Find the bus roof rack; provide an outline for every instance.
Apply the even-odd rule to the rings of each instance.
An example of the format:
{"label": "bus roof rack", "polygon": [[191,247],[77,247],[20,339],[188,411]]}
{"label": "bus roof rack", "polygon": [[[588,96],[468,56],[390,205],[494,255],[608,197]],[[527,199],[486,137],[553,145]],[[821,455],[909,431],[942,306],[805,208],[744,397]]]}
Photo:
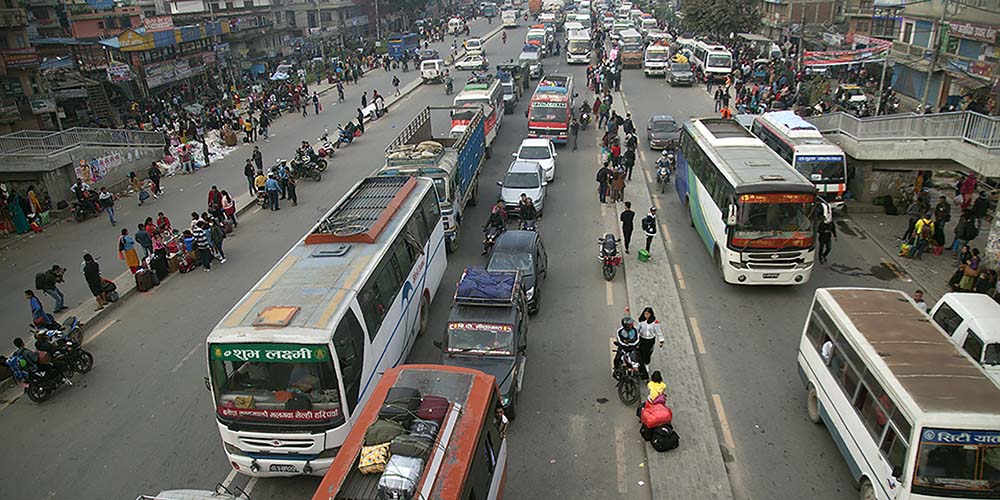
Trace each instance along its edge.
{"label": "bus roof rack", "polygon": [[370,177],[361,181],[356,189],[346,199],[329,211],[305,239],[305,244],[350,243],[374,243],[393,215],[402,205],[408,195],[416,186],[416,179],[407,176],[395,177]]}

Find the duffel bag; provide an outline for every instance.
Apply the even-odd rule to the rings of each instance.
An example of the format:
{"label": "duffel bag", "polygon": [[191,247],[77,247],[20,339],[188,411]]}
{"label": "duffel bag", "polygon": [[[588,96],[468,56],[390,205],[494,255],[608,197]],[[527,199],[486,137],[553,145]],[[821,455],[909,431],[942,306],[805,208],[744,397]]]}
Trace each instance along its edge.
{"label": "duffel bag", "polygon": [[396,422],[387,420],[379,419],[370,426],[366,432],[364,441],[365,445],[370,446],[391,442],[396,437],[406,432],[402,425]]}
{"label": "duffel bag", "polygon": [[647,402],[641,412],[640,419],[643,425],[651,429],[672,423],[672,411],[665,405]]}
{"label": "duffel bag", "polygon": [[417,414],[417,418],[428,420],[432,420],[440,423],[443,419],[449,407],[449,401],[445,398],[438,396],[429,395],[424,397],[420,404]]}
{"label": "duffel bag", "polygon": [[385,402],[379,412],[379,418],[393,421],[401,424],[408,429],[412,421],[415,418],[417,410],[420,404],[420,395],[418,390],[405,387],[393,387],[388,391]]}
{"label": "duffel bag", "polygon": [[384,500],[409,500],[414,498],[416,487],[423,469],[424,459],[394,455],[390,459],[379,481],[378,489],[379,497]]}
{"label": "duffel bag", "polygon": [[410,435],[427,439],[433,442],[436,439],[440,424],[436,421],[417,418],[412,423],[410,429]]}
{"label": "duffel bag", "polygon": [[415,458],[426,458],[433,446],[433,441],[430,441],[425,438],[411,435],[402,434],[392,440],[389,450],[392,456],[398,455]]}
{"label": "duffel bag", "polygon": [[652,433],[651,446],[658,452],[663,452],[675,449],[679,446],[679,436],[670,424],[665,425],[652,429]]}

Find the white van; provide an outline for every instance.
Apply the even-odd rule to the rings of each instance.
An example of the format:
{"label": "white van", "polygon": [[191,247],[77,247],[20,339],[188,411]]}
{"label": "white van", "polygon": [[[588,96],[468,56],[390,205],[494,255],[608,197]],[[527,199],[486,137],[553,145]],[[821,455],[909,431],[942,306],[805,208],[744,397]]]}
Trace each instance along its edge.
{"label": "white van", "polygon": [[446,70],[444,61],[440,59],[429,59],[421,62],[420,71],[421,78],[424,83],[441,81]]}
{"label": "white van", "polygon": [[459,34],[463,30],[464,24],[463,20],[456,17],[452,17],[448,22],[448,30],[450,34],[455,35]]}
{"label": "white van", "polygon": [[965,351],[974,359],[979,362],[994,382],[1000,385],[1000,305],[987,295],[974,293],[948,293],[943,296],[929,313],[933,321],[947,333],[953,343]]}

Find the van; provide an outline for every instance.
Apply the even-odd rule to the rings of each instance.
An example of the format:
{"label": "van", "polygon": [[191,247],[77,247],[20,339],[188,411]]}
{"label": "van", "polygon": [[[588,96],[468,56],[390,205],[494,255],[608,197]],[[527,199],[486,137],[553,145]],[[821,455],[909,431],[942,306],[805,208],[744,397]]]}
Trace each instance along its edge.
{"label": "van", "polygon": [[421,62],[420,71],[421,78],[424,83],[441,81],[446,70],[443,59],[429,59]]}
{"label": "van", "polygon": [[930,313],[932,319],[949,337],[954,344],[965,351],[980,364],[994,382],[1000,385],[1000,305],[987,295],[974,293],[947,293],[937,302]]}

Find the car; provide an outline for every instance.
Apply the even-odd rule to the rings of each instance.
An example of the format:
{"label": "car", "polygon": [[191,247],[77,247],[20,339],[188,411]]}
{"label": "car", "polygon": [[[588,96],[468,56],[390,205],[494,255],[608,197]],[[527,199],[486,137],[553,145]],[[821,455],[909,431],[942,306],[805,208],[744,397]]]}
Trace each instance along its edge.
{"label": "car", "polygon": [[651,149],[674,149],[679,143],[681,130],[675,119],[669,115],[653,115],[648,121],[646,129],[646,139]]}
{"label": "car", "polygon": [[502,181],[498,181],[497,185],[501,187],[500,197],[508,214],[517,215],[520,195],[525,194],[532,199],[538,215],[542,214],[547,183],[541,166],[537,161],[516,160],[511,163]]}
{"label": "car", "polygon": [[528,75],[529,79],[536,79],[540,78],[544,71],[539,51],[524,51],[519,54],[518,60],[519,62],[526,63],[528,67]]}
{"label": "car", "polygon": [[666,80],[670,86],[682,85],[686,85],[690,86],[694,84],[695,79],[689,63],[685,63],[671,62],[666,72]]}
{"label": "car", "polygon": [[516,160],[524,160],[538,162],[541,166],[545,175],[545,181],[551,181],[554,179],[556,167],[555,163],[555,159],[557,155],[554,145],[550,139],[546,138],[527,138],[522,141],[518,151],[511,153]]}
{"label": "car", "polygon": [[485,55],[485,48],[480,38],[471,38],[466,40],[463,44],[466,53],[470,55],[475,54]]}
{"label": "car", "polygon": [[416,52],[420,61],[436,59],[440,58],[439,52],[434,49],[427,48],[425,49],[420,49]]}
{"label": "car", "polygon": [[529,315],[539,312],[541,286],[546,274],[547,264],[547,255],[540,236],[536,231],[516,230],[508,230],[499,236],[494,245],[487,270],[491,272],[498,271],[521,271],[522,283],[526,296]]}
{"label": "car", "polygon": [[447,70],[444,61],[439,59],[430,59],[421,61],[420,66],[420,75],[424,83],[431,82],[437,82],[442,81],[444,75]]}
{"label": "car", "polygon": [[489,62],[483,55],[473,54],[467,56],[455,64],[455,67],[460,70],[485,70],[489,68]]}
{"label": "car", "polygon": [[508,77],[507,79],[501,80],[501,84],[504,106],[504,114],[511,114],[514,112],[519,100],[520,92],[520,88],[517,82],[512,78]]}

